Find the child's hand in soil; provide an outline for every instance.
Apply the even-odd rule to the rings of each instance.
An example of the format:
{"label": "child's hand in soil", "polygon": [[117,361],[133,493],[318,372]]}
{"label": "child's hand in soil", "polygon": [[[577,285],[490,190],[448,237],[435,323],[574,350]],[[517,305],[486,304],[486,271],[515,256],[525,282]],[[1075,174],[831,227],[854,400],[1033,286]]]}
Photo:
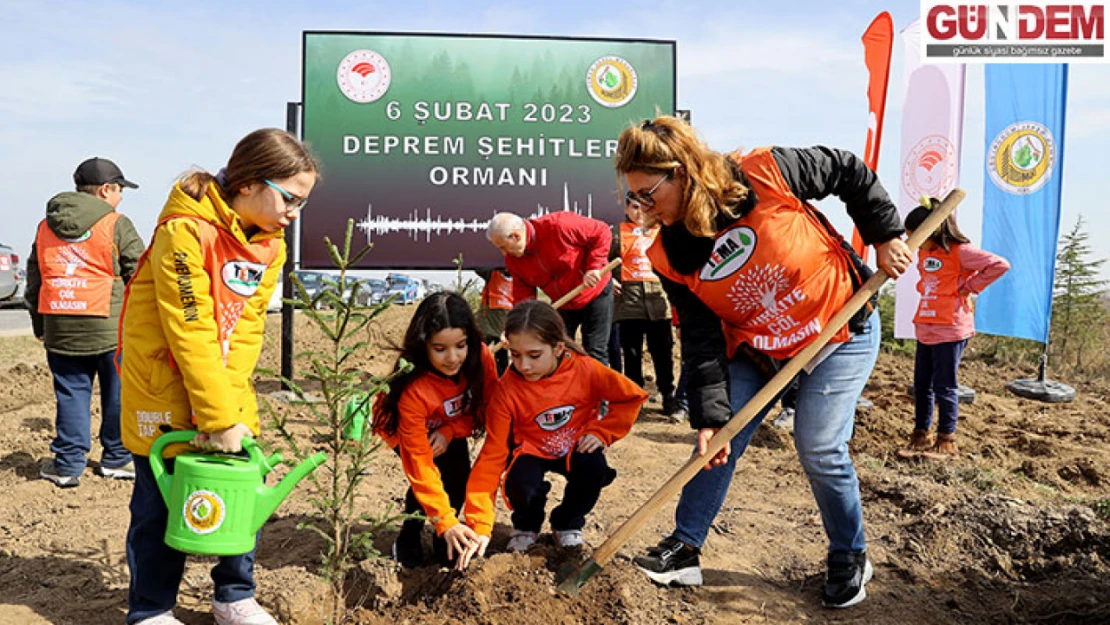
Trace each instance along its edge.
{"label": "child's hand in soil", "polygon": [[470,542],[467,550],[461,553],[456,561],[456,570],[462,571],[468,567],[470,562],[476,557],[484,557],[490,540],[489,536],[485,536],[475,533],[476,538]]}
{"label": "child's hand in soil", "polygon": [[478,540],[479,536],[474,530],[462,523],[458,523],[445,531],[442,536],[447,544],[448,558],[456,560],[456,569],[460,570],[464,569],[469,562],[469,557],[465,557],[471,550],[474,543]]}

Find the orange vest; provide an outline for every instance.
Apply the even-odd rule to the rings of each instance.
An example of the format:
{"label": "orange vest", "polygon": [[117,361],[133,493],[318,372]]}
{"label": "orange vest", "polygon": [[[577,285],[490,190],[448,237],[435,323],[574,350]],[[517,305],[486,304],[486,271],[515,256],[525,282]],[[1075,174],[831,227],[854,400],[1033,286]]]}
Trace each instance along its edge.
{"label": "orange vest", "polygon": [[[758,201],[751,213],[716,235],[712,255],[699,272],[688,275],[680,274],[671,267],[660,239],[649,248],[648,256],[656,271],[674,281],[685,285],[721,318],[730,358],[742,343],[774,358],[782,359],[794,356],[813,340],[854,292],[851,261],[837,234],[827,226],[815,209],[794,196],[774,160],[770,148],[759,148],[741,157],[730,155],[744,173]],[[831,342],[846,342],[850,335],[846,325],[836,333]]]}
{"label": "orange vest", "polygon": [[507,276],[499,270],[493,270],[482,291],[482,308],[494,310],[511,310],[513,306],[513,285],[511,276]]}
{"label": "orange vest", "polygon": [[[225,363],[230,349],[230,338],[241,317],[247,301],[257,290],[269,265],[274,262],[280,252],[283,238],[269,238],[256,243],[242,244],[232,234],[196,215],[180,214],[166,216],[157,225],[155,231],[169,220],[183,218],[193,219],[198,225],[201,247],[203,251],[205,271],[211,278],[211,294],[218,325],[219,339]],[[189,292],[183,290],[180,294],[186,317],[190,314]],[[148,255],[153,246],[149,246],[140,258],[136,271],[148,260]],[[123,351],[122,326],[124,315],[120,316],[120,351]],[[187,266],[182,264],[183,271],[187,272]]]}
{"label": "orange vest", "polygon": [[651,262],[647,255],[647,250],[658,236],[659,228],[657,227],[649,231],[645,231],[638,225],[625,221],[620,224],[620,250],[622,262],[621,275],[622,282],[646,282],[651,281],[658,282],[658,278],[653,270]]}
{"label": "orange vest", "polygon": [[42,314],[92,316],[106,318],[110,316],[113,284],[120,277],[115,275],[114,260],[117,252],[114,242],[115,225],[121,215],[113,211],[101,218],[80,239],[64,239],[56,235],[44,220],[40,222],[35,242],[42,279],[37,311]]}
{"label": "orange vest", "polygon": [[970,297],[959,295],[961,267],[959,256],[959,244],[953,244],[948,252],[940,245],[929,251],[919,250],[918,267],[920,277],[916,288],[921,296],[913,323],[947,325],[954,324],[955,312],[962,299],[965,307],[971,309]]}

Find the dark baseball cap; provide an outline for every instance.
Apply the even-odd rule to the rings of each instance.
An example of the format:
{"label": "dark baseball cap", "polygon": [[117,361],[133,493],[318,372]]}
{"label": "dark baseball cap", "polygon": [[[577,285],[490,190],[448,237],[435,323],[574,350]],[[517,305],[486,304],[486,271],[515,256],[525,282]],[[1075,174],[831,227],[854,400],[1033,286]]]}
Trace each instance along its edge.
{"label": "dark baseball cap", "polygon": [[86,160],[79,165],[74,174],[74,180],[77,186],[108,184],[112,183],[135,189],[140,187],[136,184],[127,180],[117,165],[108,159],[95,157]]}

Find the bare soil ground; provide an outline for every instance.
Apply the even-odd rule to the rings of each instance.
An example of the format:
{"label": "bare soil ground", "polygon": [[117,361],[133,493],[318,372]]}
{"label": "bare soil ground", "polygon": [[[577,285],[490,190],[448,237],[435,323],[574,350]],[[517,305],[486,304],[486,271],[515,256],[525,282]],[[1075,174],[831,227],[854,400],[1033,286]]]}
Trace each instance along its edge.
{"label": "bare soil ground", "polygon": [[[1009,395],[1003,387],[1008,380],[1034,376],[1034,371],[992,368],[976,360],[974,339],[961,372],[961,382],[979,392],[974,404],[962,406],[959,460],[943,464],[905,463],[893,454],[912,430],[911,360],[883,354],[865,393],[875,406],[858,418],[853,450],[862,485],[869,543],[876,574],[863,605],[841,612],[818,607],[825,546],[820,520],[788,434],[764,425],[742,462],[704,552],[705,586],[697,589],[656,588],[636,572],[628,559],[670,530],[673,502],[574,598],[554,593],[554,571],[572,555],[546,544],[526,555],[500,554],[509,530],[507,512],[501,509],[490,556],[462,576],[430,568],[401,572],[385,559],[364,561],[351,581],[351,621],[366,624],[465,623],[547,625],[599,623],[908,623],[1110,623],[1110,502],[1110,383],[1079,383],[1076,402],[1049,406]],[[78,624],[103,625],[124,622],[128,576],[124,553],[130,484],[102,479],[87,471],[78,489],[60,490],[37,477],[53,435],[54,398],[41,346],[30,337],[0,337],[0,625]],[[309,513],[304,484],[265,527],[257,555],[258,598],[287,624],[322,624],[324,587],[314,572],[322,546],[312,533],[295,528]],[[586,540],[596,546],[684,462],[693,437],[687,426],[668,424],[653,403],[630,436],[609,451],[620,476],[604,493],[586,528]],[[192,558],[181,588],[178,617],[191,625],[209,624],[210,559]],[[359,504],[371,510],[401,500],[406,486],[396,456],[383,453],[376,459]],[[374,336],[399,338],[413,309],[398,307],[385,314]],[[357,365],[384,373],[394,357],[376,349],[361,356]],[[277,369],[277,317],[272,317],[263,365]],[[304,319],[298,319],[298,346],[319,340]],[[395,532],[378,535],[374,546],[387,554]]]}

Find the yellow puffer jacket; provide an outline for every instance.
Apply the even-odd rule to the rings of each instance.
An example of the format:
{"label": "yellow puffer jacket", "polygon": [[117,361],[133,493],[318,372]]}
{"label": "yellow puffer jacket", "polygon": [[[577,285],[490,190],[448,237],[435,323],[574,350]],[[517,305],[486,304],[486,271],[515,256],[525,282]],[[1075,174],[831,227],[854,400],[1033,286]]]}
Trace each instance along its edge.
{"label": "yellow puffer jacket", "polygon": [[[284,241],[270,241],[283,233],[259,233],[247,239],[237,214],[223,201],[213,184],[199,203],[175,186],[161,214],[151,244],[129,286],[121,326],[121,426],[124,445],[135,454],[148,456],[151,444],[167,425],[174,430],[191,429],[212,433],[243,422],[257,436],[260,426],[251,378],[262,348],[266,309],[285,261]],[[249,248],[278,245],[273,261],[267,265],[256,290],[249,295],[225,348],[220,339],[215,302],[213,281],[222,279],[207,272],[200,224],[192,217],[167,218],[176,215],[192,215],[232,235],[238,243]],[[173,456],[188,449],[185,445],[170,445],[165,456]]]}

